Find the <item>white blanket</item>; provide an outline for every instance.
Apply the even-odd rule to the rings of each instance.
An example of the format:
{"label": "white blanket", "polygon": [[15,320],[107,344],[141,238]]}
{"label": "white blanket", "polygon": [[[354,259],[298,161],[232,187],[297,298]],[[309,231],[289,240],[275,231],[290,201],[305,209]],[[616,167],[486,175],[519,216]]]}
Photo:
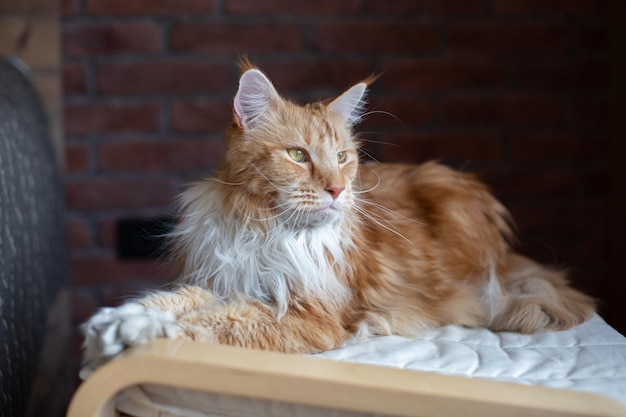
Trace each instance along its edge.
{"label": "white blanket", "polygon": [[[469,329],[458,326],[449,326],[425,332],[417,340],[395,336],[381,337],[320,354],[314,356],[338,360],[456,375],[591,392],[610,397],[626,405],[626,339],[596,315],[589,321],[575,328],[561,332],[543,332],[531,335],[511,333],[495,333],[485,329]],[[196,417],[202,417],[219,415],[240,416],[264,415],[283,416],[295,415],[295,411],[288,406],[233,397],[182,390],[153,385],[128,388],[118,396],[117,409],[138,417]],[[312,407],[298,409],[298,415],[307,417],[321,415],[319,410]]]}
{"label": "white blanket", "polygon": [[492,379],[519,383],[593,392],[614,398],[626,404],[626,338],[612,328],[597,315],[590,320],[576,328],[560,332],[545,332],[529,335],[513,333],[495,333],[485,329],[469,329],[458,326],[449,326],[425,332],[417,340],[394,336],[383,337],[350,345],[340,349],[323,353],[316,356],[338,360],[380,365],[448,374]]}

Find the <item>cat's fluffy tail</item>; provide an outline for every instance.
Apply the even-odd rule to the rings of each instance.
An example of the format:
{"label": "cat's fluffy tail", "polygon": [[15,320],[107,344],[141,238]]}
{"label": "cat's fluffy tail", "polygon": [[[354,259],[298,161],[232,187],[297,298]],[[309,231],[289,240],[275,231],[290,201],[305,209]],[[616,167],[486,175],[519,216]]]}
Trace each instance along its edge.
{"label": "cat's fluffy tail", "polygon": [[[490,285],[490,329],[497,331],[511,331],[523,333],[532,333],[543,329],[550,330],[564,330],[580,324],[591,317],[595,310],[594,301],[589,297],[570,287],[566,278],[564,272],[547,268],[525,257],[515,254],[508,255],[506,272],[500,278],[492,277]],[[494,284],[494,279],[499,281]]]}

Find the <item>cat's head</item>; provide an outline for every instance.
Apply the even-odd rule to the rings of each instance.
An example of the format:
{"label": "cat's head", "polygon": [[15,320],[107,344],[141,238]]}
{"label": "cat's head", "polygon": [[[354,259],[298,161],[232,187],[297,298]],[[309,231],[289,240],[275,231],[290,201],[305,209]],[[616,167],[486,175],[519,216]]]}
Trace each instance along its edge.
{"label": "cat's head", "polygon": [[353,133],[353,127],[360,117],[369,80],[356,84],[334,99],[300,106],[280,96],[269,79],[259,69],[244,63],[238,89],[233,104],[233,123],[227,134],[228,150],[226,160],[230,181],[244,183],[248,193],[259,197],[270,205],[268,215],[275,216],[281,222],[298,228],[324,225],[340,220],[353,205],[352,183],[358,171],[358,143]]}

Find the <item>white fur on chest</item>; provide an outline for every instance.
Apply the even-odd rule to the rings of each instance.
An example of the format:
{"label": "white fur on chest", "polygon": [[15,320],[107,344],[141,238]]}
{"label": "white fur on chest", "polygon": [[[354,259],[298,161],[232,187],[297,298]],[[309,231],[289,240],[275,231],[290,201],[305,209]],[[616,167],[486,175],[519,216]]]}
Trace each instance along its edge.
{"label": "white fur on chest", "polygon": [[351,237],[336,224],[330,224],[319,227],[294,231],[282,225],[277,226],[267,233],[247,227],[239,220],[228,217],[224,214],[218,185],[199,192],[191,188],[183,197],[187,204],[179,225],[174,232],[175,238],[185,249],[185,276],[181,277],[184,282],[212,289],[216,296],[227,298],[242,295],[254,298],[266,303],[275,305],[279,314],[285,313],[291,295],[303,296],[308,295],[327,303],[335,304],[345,302],[348,292],[337,276],[348,271],[343,251],[351,245]]}

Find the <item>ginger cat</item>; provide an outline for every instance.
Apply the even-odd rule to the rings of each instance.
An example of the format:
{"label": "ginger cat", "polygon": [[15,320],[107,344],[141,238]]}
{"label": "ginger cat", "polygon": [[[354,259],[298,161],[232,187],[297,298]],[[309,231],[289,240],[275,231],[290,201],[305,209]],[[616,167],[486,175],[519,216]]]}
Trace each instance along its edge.
{"label": "ginger cat", "polygon": [[587,320],[594,312],[593,300],[569,287],[563,273],[544,267],[513,252],[509,243],[514,240],[508,212],[475,177],[432,162],[418,166],[375,164],[359,164],[359,141],[352,131],[362,112],[365,92],[372,78],[357,84],[333,100],[300,106],[281,98],[267,77],[244,59],[238,91],[234,99],[232,124],[226,130],[227,154],[216,176],[191,185],[182,195],[179,223],[173,232],[171,255],[180,278],[172,290],[154,292],[115,308],[103,308],[84,325],[85,344],[83,377],[126,348],[160,336],[289,352],[313,353],[333,349],[356,338],[393,334],[415,337],[424,329],[451,324],[527,333],[545,329],[566,329]]}

